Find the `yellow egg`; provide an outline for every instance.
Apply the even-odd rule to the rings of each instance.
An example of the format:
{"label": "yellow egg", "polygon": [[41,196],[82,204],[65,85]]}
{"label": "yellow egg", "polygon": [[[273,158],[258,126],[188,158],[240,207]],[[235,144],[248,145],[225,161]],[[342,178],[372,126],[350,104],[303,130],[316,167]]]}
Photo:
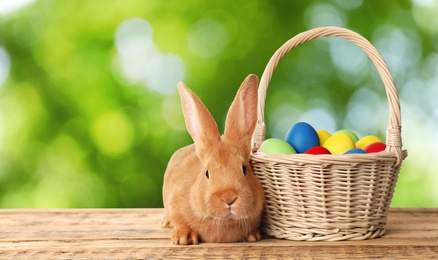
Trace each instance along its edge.
{"label": "yellow egg", "polygon": [[329,138],[324,143],[323,147],[327,148],[332,154],[337,155],[341,155],[350,150],[354,148],[355,148],[355,144],[352,138],[347,134],[343,132],[339,132],[334,134]]}
{"label": "yellow egg", "polygon": [[328,131],[321,129],[322,130],[317,130],[318,138],[319,136],[320,145],[322,146],[325,142],[327,139],[331,137],[331,135]]}
{"label": "yellow egg", "polygon": [[356,148],[364,149],[366,147],[370,144],[378,142],[382,142],[381,139],[376,136],[370,135],[360,138],[356,143]]}

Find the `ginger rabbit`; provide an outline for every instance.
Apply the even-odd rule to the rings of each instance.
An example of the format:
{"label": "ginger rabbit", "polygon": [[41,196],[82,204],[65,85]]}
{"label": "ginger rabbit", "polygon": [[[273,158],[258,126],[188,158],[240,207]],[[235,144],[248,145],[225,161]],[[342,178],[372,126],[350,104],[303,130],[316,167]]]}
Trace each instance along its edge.
{"label": "ginger rabbit", "polygon": [[224,134],[220,135],[216,122],[206,107],[184,83],[179,83],[178,88],[187,129],[193,140],[194,144],[182,148],[175,152],[169,162],[164,176],[163,191],[163,198],[165,209],[165,216],[161,223],[161,227],[173,227],[171,234],[172,243],[182,245],[197,244],[201,241],[206,242],[224,242],[257,241],[261,239],[259,229],[264,202],[264,196],[263,189],[258,179],[254,174],[249,163],[249,157],[251,150],[251,138],[256,124],[257,98],[257,89],[258,81],[257,76],[251,74],[244,81],[240,87],[226,117]]}

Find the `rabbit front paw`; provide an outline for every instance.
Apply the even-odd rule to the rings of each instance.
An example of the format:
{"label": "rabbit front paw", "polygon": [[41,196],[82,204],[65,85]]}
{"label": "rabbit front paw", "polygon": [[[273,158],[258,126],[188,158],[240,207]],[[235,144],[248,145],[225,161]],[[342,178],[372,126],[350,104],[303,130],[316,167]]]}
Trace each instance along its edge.
{"label": "rabbit front paw", "polygon": [[164,216],[160,223],[161,228],[171,228],[173,227],[169,219],[165,216]]}
{"label": "rabbit front paw", "polygon": [[246,241],[249,242],[254,242],[259,241],[261,240],[261,236],[259,230],[256,230],[254,231],[247,236]]}
{"label": "rabbit front paw", "polygon": [[187,226],[176,226],[172,232],[171,237],[173,243],[177,245],[188,245],[192,244],[195,245],[199,243],[199,237],[198,233]]}

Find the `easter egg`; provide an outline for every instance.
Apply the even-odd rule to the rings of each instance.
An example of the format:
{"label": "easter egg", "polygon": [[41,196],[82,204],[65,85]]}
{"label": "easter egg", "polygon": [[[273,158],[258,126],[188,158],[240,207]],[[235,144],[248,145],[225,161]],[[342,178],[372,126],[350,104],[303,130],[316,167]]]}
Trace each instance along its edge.
{"label": "easter egg", "polygon": [[354,148],[350,150],[349,150],[343,154],[366,154],[366,152],[362,149],[358,148]]}
{"label": "easter egg", "polygon": [[386,148],[386,144],[385,144],[381,142],[376,142],[371,144],[370,144],[364,148],[365,152],[368,153],[374,153],[384,151]]}
{"label": "easter egg", "polygon": [[339,133],[334,134],[324,143],[323,147],[327,148],[332,154],[337,155],[341,155],[345,153],[345,152],[354,148],[355,148],[355,144],[353,140],[348,134],[341,132]]}
{"label": "easter egg", "polygon": [[306,151],[305,154],[311,154],[315,155],[320,154],[331,154],[329,150],[327,148],[320,146],[315,146],[311,148]]}
{"label": "easter egg", "polygon": [[303,153],[312,147],[320,145],[319,140],[318,134],[312,126],[307,123],[303,122],[298,122],[289,129],[286,135],[285,140],[287,142],[294,148],[297,153]]}
{"label": "easter egg", "polygon": [[331,135],[328,131],[321,129],[319,130],[317,130],[318,138],[319,136],[320,145],[323,145],[324,143]]}
{"label": "easter egg", "polygon": [[340,130],[339,129],[336,133],[335,131],[335,134],[338,133],[342,132],[347,134],[352,138],[355,143],[357,142],[359,138],[358,137],[355,133],[350,130],[344,129]]}
{"label": "easter egg", "polygon": [[364,149],[366,147],[370,144],[378,142],[383,142],[376,136],[370,135],[360,138],[356,143],[356,148]]}
{"label": "easter egg", "polygon": [[262,152],[268,154],[295,154],[296,152],[292,146],[288,143],[283,140],[276,138],[269,138],[271,139],[266,139],[261,145],[258,152]]}

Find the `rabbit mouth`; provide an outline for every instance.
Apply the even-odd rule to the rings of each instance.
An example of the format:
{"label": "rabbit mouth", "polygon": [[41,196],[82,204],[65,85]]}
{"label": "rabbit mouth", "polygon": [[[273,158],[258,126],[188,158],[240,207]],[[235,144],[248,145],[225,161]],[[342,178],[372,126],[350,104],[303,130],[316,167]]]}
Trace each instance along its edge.
{"label": "rabbit mouth", "polygon": [[228,212],[225,217],[226,218],[231,218],[236,216],[234,212],[233,212],[231,208],[230,208]]}
{"label": "rabbit mouth", "polygon": [[228,208],[223,210],[219,212],[214,213],[210,216],[216,221],[224,221],[232,219],[237,219],[241,218],[236,213],[231,207]]}
{"label": "rabbit mouth", "polygon": [[212,218],[216,221],[226,221],[235,220],[239,220],[242,218],[240,217],[234,213],[230,211],[220,216],[216,216]]}
{"label": "rabbit mouth", "polygon": [[241,217],[232,207],[229,207],[225,213],[221,216],[219,218],[223,220],[227,220],[231,219],[238,220],[242,219],[242,215]]}

